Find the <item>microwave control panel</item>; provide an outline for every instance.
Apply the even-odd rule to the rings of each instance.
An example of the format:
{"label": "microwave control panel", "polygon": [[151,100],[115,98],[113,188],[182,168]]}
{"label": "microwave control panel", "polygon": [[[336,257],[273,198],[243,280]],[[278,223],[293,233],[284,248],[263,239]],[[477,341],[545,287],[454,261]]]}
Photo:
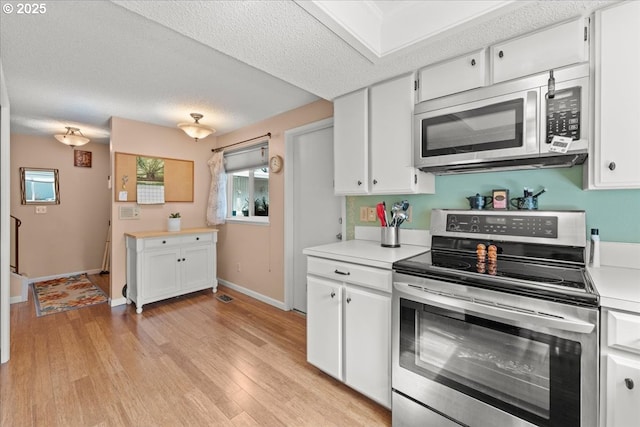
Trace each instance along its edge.
{"label": "microwave control panel", "polygon": [[580,139],[581,87],[566,88],[568,89],[557,90],[553,98],[546,97],[546,116],[547,128],[546,143],[550,144],[554,136],[570,137],[573,141]]}
{"label": "microwave control panel", "polygon": [[474,233],[501,235],[534,237],[547,238],[558,238],[558,218],[555,216],[516,216],[457,214],[447,214],[447,231],[451,232]]}

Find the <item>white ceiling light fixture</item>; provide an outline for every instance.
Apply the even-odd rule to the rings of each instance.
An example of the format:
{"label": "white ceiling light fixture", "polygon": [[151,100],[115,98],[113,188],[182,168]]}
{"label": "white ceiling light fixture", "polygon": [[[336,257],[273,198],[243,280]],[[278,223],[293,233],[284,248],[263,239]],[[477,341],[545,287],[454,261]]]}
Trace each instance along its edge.
{"label": "white ceiling light fixture", "polygon": [[199,123],[199,120],[203,118],[203,115],[198,113],[190,113],[191,117],[194,119],[195,123],[182,123],[178,124],[178,127],[183,130],[186,134],[192,138],[194,138],[196,142],[200,139],[206,138],[208,136],[217,131],[212,128],[205,125]]}
{"label": "white ceiling light fixture", "polygon": [[85,137],[79,129],[75,127],[70,127],[66,126],[67,131],[66,134],[58,134],[54,135],[57,140],[73,148],[87,144],[90,140],[89,138]]}

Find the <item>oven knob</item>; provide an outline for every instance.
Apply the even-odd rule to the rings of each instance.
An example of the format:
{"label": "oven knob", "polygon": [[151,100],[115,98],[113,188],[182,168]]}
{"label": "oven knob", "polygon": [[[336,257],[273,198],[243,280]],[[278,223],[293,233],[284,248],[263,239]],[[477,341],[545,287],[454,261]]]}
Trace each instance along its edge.
{"label": "oven knob", "polygon": [[471,225],[470,231],[473,232],[479,232],[479,226],[476,224],[472,224],[474,225]]}
{"label": "oven knob", "polygon": [[449,230],[454,231],[457,229],[457,225],[455,224],[449,224]]}

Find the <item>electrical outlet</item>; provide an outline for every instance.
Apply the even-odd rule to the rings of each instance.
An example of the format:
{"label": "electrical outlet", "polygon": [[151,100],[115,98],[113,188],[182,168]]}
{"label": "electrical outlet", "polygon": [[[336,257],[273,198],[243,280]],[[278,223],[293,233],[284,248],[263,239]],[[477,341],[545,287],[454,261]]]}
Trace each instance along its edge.
{"label": "electrical outlet", "polygon": [[359,218],[361,222],[368,222],[368,211],[367,213],[368,208],[366,207],[361,207],[360,210],[360,218]]}
{"label": "electrical outlet", "polygon": [[47,207],[45,206],[36,206],[35,209],[35,213],[38,214],[46,214],[47,212]]}
{"label": "electrical outlet", "polygon": [[376,220],[376,209],[372,207],[368,207],[367,210],[367,218],[369,222],[375,222]]}

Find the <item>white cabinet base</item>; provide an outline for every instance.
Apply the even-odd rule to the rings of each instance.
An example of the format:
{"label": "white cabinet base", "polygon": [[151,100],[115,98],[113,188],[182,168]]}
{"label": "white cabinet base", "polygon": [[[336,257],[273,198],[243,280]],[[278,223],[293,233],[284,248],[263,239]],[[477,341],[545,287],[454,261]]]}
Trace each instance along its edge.
{"label": "white cabinet base", "polygon": [[201,228],[174,232],[152,232],[130,233],[125,234],[127,254],[127,305],[135,301],[137,314],[142,313],[143,305],[150,303],[209,288],[217,292],[216,267],[216,252],[217,230]]}

